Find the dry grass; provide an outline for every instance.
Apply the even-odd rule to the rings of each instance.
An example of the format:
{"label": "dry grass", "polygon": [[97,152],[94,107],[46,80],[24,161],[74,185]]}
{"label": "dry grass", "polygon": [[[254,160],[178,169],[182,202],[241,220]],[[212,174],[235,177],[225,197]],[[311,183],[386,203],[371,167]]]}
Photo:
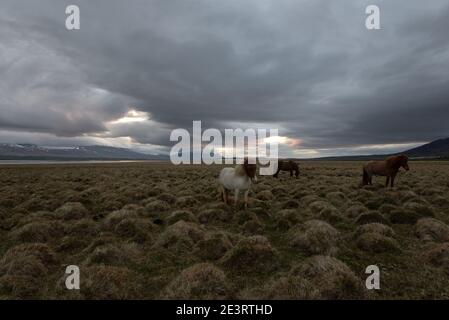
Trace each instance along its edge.
{"label": "dry grass", "polygon": [[[313,299],[342,299],[449,298],[449,162],[412,162],[410,173],[400,173],[395,189],[384,189],[382,178],[375,178],[373,186],[360,187],[360,162],[303,162],[298,180],[281,173],[279,179],[261,177],[250,193],[249,209],[229,207],[220,202],[216,181],[220,166],[172,166],[168,164],[143,163],[129,164],[9,166],[0,167],[0,298],[122,299],[141,298],[151,299],[160,298],[211,299],[226,298]],[[81,268],[81,291],[65,290],[65,265],[76,264]],[[375,263],[381,270],[381,290],[368,292],[365,288],[365,267]]]}
{"label": "dry grass", "polygon": [[165,299],[185,299],[186,297],[189,299],[231,299],[233,292],[229,282],[226,277],[225,273],[214,265],[207,263],[198,263],[182,271],[178,277],[177,277],[163,289],[161,297]]}
{"label": "dry grass", "polygon": [[326,254],[330,255],[335,253],[339,234],[337,230],[326,222],[317,220],[310,220],[302,224],[300,224],[294,227],[289,231],[291,240],[292,247],[296,247],[311,255],[318,254]]}
{"label": "dry grass", "polygon": [[449,240],[449,226],[443,222],[433,218],[423,218],[418,221],[415,228],[416,234],[421,240],[425,241],[448,242]]}

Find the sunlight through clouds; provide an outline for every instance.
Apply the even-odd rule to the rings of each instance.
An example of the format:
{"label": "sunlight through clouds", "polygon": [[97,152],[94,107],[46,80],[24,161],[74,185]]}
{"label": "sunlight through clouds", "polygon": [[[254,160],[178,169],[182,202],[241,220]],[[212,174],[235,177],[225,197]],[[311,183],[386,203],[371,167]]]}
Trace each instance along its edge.
{"label": "sunlight through clouds", "polygon": [[122,118],[108,122],[108,124],[112,125],[117,124],[131,123],[138,122],[146,121],[150,119],[150,116],[148,112],[144,112],[135,110],[136,109],[132,109],[125,114]]}

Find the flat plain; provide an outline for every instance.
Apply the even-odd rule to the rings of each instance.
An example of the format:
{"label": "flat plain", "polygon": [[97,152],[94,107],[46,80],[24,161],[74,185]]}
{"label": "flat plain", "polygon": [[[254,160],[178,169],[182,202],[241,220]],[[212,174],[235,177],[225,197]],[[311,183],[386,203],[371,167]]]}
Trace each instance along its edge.
{"label": "flat plain", "polygon": [[[279,179],[262,175],[250,192],[249,208],[227,206],[221,201],[218,190],[217,177],[222,166],[176,166],[166,163],[69,164],[0,166],[0,297],[6,299],[26,298],[49,299],[365,299],[449,299],[449,162],[411,161],[409,172],[401,171],[393,189],[384,188],[384,177],[375,177],[373,186],[360,187],[362,162],[348,162],[302,161],[298,178],[290,178],[288,173],[281,173]],[[65,285],[65,270],[68,265],[78,265],[81,273],[81,290],[68,290]],[[365,270],[371,264],[380,268],[380,290],[367,290]]]}

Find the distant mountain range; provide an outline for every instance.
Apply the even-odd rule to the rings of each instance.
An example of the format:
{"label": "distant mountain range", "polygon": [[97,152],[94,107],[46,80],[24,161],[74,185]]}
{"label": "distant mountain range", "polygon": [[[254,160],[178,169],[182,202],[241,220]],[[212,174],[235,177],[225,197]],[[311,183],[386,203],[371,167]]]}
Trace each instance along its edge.
{"label": "distant mountain range", "polygon": [[444,139],[440,139],[409,150],[402,152],[410,157],[429,157],[433,158],[438,157],[449,158],[449,137]]}
{"label": "distant mountain range", "polygon": [[[44,147],[33,144],[0,144],[0,160],[167,160],[170,158],[166,155],[150,155],[137,152],[130,149],[96,145],[90,146],[83,146],[62,148]],[[415,148],[398,153],[407,155],[411,158],[429,159],[442,158],[449,159],[449,138],[434,141]],[[341,156],[317,158],[311,160],[356,160],[379,159],[385,158],[389,154],[378,154],[376,155],[363,155]]]}
{"label": "distant mountain range", "polygon": [[318,158],[312,160],[354,160],[383,159],[388,156],[393,155],[400,154],[404,154],[413,159],[449,159],[449,138],[445,138],[443,139],[439,139],[434,141],[415,148],[403,151],[398,153],[392,154],[386,154],[364,155],[342,156]]}
{"label": "distant mountain range", "polygon": [[28,144],[0,144],[0,159],[3,160],[167,160],[169,156],[159,155],[150,155],[137,152],[129,149],[95,145],[91,146],[83,146],[62,148],[44,147],[33,144]]}

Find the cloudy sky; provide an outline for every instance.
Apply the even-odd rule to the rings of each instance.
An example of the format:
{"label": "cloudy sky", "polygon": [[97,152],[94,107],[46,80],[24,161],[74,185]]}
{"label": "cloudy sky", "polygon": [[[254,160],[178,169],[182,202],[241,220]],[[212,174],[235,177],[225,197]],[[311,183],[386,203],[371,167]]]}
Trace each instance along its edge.
{"label": "cloudy sky", "polygon": [[[343,1],[301,0],[84,0],[1,0],[0,25],[0,143],[35,143],[47,146],[69,146],[99,144],[132,148],[149,153],[165,153],[170,147],[169,134],[175,128],[192,128],[192,120],[201,120],[204,128],[279,128],[283,155],[303,157],[348,154],[365,154],[398,151],[438,138],[449,137],[449,2],[445,0],[420,1],[402,0],[347,0]],[[77,4],[81,12],[81,30],[68,32],[65,27],[65,6]],[[365,7],[371,4],[379,5],[381,12],[381,30],[371,31],[365,28]]]}

